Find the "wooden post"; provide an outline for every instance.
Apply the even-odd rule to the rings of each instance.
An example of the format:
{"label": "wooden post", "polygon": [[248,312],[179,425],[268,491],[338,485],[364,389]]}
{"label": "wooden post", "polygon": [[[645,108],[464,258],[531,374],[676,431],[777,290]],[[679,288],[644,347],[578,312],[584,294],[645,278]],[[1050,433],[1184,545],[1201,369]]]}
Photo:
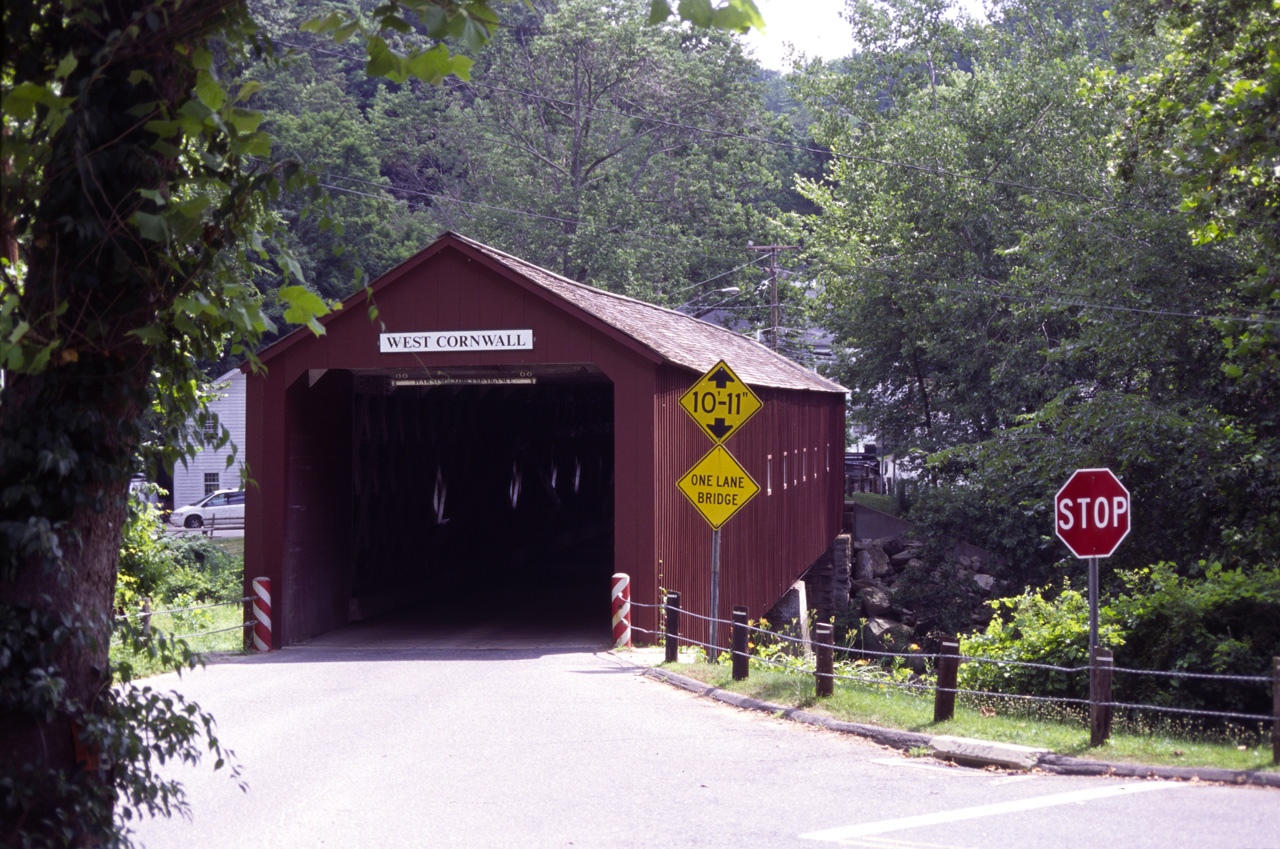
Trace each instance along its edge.
{"label": "wooden post", "polygon": [[1094,653],[1090,674],[1090,711],[1091,747],[1097,747],[1103,745],[1109,737],[1111,728],[1112,710],[1109,704],[1112,700],[1112,680],[1113,658],[1112,653],[1109,649],[1098,647]]}
{"label": "wooden post", "polygon": [[678,646],[680,627],[680,593],[675,591],[668,591],[666,599],[665,624],[665,636],[664,640],[665,654],[665,662],[670,663],[678,662]]}
{"label": "wooden post", "polygon": [[1274,719],[1272,733],[1273,755],[1273,763],[1280,764],[1280,656],[1275,656],[1273,660],[1273,715]]}
{"label": "wooden post", "polygon": [[957,639],[943,640],[939,653],[935,694],[934,722],[938,723],[954,719],[959,661],[959,647]]}
{"label": "wooden post", "polygon": [[833,664],[834,651],[832,647],[833,633],[832,625],[828,623],[817,623],[814,630],[816,662],[815,675],[816,695],[820,698],[832,696],[834,689]]}
{"label": "wooden post", "polygon": [[749,659],[747,617],[747,608],[743,606],[734,606],[732,612],[732,680],[739,681],[747,679],[749,674]]}
{"label": "wooden post", "polygon": [[150,641],[151,631],[151,624],[152,612],[150,598],[143,599],[142,612],[140,619],[141,623],[141,636],[144,643]]}

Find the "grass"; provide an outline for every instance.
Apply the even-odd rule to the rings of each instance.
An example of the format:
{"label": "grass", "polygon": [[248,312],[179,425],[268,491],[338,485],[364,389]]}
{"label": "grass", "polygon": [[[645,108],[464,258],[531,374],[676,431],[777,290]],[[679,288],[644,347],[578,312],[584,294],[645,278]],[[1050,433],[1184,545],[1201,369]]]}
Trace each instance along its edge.
{"label": "grass", "polygon": [[900,516],[901,509],[895,497],[881,494],[856,492],[846,496],[846,506],[852,503],[858,503],[876,509],[894,516]]}
{"label": "grass", "polygon": [[[152,629],[173,637],[182,637],[192,650],[202,654],[213,652],[239,652],[243,650],[244,618],[244,604],[237,602],[204,609],[172,614],[159,613],[152,616],[151,625]],[[110,654],[113,661],[131,663],[135,679],[172,671],[147,653],[132,653],[117,641],[112,644]]]}
{"label": "grass", "polygon": [[942,734],[1043,748],[1060,754],[1106,761],[1159,765],[1214,767],[1227,769],[1280,771],[1280,766],[1273,764],[1270,738],[1242,728],[1213,732],[1196,731],[1186,720],[1149,718],[1162,715],[1147,713],[1138,721],[1115,719],[1111,738],[1103,747],[1090,748],[1087,716],[1069,714],[1063,706],[1050,703],[1012,703],[1002,699],[998,712],[991,703],[957,704],[955,719],[934,724],[932,691],[911,691],[885,684],[853,682],[837,679],[834,696],[821,700],[815,699],[812,675],[753,667],[746,681],[733,682],[729,662],[717,664],[682,662],[662,667],[710,685],[789,707],[798,707],[836,719],[931,734]]}

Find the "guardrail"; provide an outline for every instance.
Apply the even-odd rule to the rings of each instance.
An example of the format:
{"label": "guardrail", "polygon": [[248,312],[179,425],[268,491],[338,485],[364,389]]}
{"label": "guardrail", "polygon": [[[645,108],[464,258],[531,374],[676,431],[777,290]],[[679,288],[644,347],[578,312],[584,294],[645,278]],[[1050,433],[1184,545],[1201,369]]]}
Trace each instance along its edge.
{"label": "guardrail", "polygon": [[[831,696],[836,680],[934,693],[934,722],[952,719],[957,695],[1073,705],[1090,709],[1091,746],[1101,746],[1110,736],[1113,709],[1147,711],[1270,724],[1274,763],[1280,763],[1280,657],[1273,658],[1272,676],[1133,669],[1114,666],[1111,651],[1099,647],[1088,666],[1074,667],[960,655],[958,641],[944,641],[940,652],[932,654],[875,651],[834,645],[831,624],[818,623],[812,642],[748,624],[747,607],[734,607],[731,620],[716,619],[682,609],[679,592],[668,592],[665,603],[654,605],[631,601],[632,606],[661,610],[665,617],[664,631],[654,632],[632,625],[633,631],[663,639],[666,662],[676,662],[680,644],[702,647],[712,661],[726,649],[681,636],[680,631],[683,616],[731,626],[731,656],[733,680],[746,680],[752,660],[814,677],[817,697]],[[1270,715],[1128,703],[1113,700],[1112,677],[1116,673],[1271,685],[1273,711]],[[1003,693],[958,688],[958,671],[962,662],[1037,668],[1070,674],[1090,674],[1090,699]],[[886,676],[869,677],[839,673],[834,666],[837,653],[862,660],[895,658],[934,661],[937,678],[935,683],[895,680]],[[795,644],[799,650],[813,649],[814,659],[812,668],[752,653],[752,633],[779,641]]]}
{"label": "guardrail", "polygon": [[245,521],[243,517],[237,518],[224,518],[220,520],[215,516],[210,518],[208,522],[196,527],[176,526],[166,522],[166,528],[169,532],[179,534],[198,534],[211,537],[217,531],[243,531],[245,527]]}

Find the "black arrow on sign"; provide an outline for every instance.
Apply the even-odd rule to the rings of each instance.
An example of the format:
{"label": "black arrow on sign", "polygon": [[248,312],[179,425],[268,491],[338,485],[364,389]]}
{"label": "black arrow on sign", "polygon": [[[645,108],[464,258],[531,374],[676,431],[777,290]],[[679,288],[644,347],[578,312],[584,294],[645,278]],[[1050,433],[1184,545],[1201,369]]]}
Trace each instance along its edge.
{"label": "black arrow on sign", "polygon": [[706,429],[713,434],[718,441],[723,441],[726,435],[734,429],[735,425],[726,424],[723,418],[717,418],[714,423],[706,426]]}
{"label": "black arrow on sign", "polygon": [[722,365],[716,372],[708,376],[707,379],[710,382],[715,383],[718,389],[723,390],[728,383],[735,382],[734,378]]}

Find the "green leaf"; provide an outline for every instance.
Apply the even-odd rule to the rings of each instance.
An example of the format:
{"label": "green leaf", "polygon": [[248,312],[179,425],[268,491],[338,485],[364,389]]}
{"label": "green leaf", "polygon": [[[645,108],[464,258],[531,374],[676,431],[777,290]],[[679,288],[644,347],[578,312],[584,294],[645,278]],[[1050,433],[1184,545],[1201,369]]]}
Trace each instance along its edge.
{"label": "green leaf", "polygon": [[264,118],[263,112],[237,107],[230,110],[225,119],[240,133],[252,133],[257,130]]}
{"label": "green leaf", "polygon": [[130,220],[143,238],[156,242],[163,242],[167,240],[169,233],[167,222],[162,216],[141,212],[135,212]]}
{"label": "green leaf", "polygon": [[304,286],[294,285],[283,287],[279,290],[279,295],[286,305],[284,316],[285,321],[294,324],[306,324],[319,334],[323,334],[323,328],[315,321],[318,317],[328,314],[330,310],[319,296]]}
{"label": "green leaf", "polygon": [[672,14],[672,10],[667,0],[652,0],[650,6],[649,25],[657,25],[667,20]]}
{"label": "green leaf", "polygon": [[198,72],[195,87],[196,97],[212,111],[219,111],[226,101],[227,93],[220,83],[208,72],[203,70]]}
{"label": "green leaf", "polygon": [[339,13],[335,11],[324,17],[311,19],[303,22],[300,28],[303,32],[323,33],[335,30],[343,25],[343,17]]}
{"label": "green leaf", "polygon": [[66,79],[74,71],[78,64],[78,60],[73,53],[68,53],[59,63],[55,69],[54,76],[58,79]]}
{"label": "green leaf", "polygon": [[704,28],[710,27],[713,22],[713,11],[709,0],[680,0],[678,10],[682,19],[687,20],[696,26]]}

